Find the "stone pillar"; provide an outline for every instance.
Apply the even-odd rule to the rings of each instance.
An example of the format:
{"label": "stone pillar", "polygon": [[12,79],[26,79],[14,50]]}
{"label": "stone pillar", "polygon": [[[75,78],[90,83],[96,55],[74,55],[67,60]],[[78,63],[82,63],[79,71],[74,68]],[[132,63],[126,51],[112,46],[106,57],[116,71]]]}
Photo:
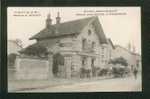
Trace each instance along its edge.
{"label": "stone pillar", "polygon": [[92,72],[91,61],[91,57],[87,57],[87,69],[91,71],[90,72],[89,76],[92,77]]}
{"label": "stone pillar", "polygon": [[75,54],[73,55],[72,56],[72,64],[71,64],[73,67],[73,71],[71,71],[71,72],[73,76],[73,77],[78,78],[80,77],[80,74],[81,62],[80,56],[79,56]]}
{"label": "stone pillar", "polygon": [[64,66],[65,65],[66,74],[66,78],[71,78],[71,56],[69,55],[65,56],[64,55],[65,62]]}
{"label": "stone pillar", "polygon": [[49,53],[48,58],[49,67],[48,78],[49,79],[53,77],[52,67],[53,65],[53,54],[51,53]]}
{"label": "stone pillar", "polygon": [[21,59],[17,56],[15,62],[15,67],[16,71],[20,71],[20,63]]}

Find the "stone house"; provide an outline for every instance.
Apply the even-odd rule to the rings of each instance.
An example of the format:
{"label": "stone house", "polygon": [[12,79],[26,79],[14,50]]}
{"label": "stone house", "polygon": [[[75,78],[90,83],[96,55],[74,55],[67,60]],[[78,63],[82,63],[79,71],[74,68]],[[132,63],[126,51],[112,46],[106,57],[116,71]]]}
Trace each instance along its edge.
{"label": "stone house", "polygon": [[[105,51],[103,55],[104,58],[107,54],[107,50],[104,48],[109,49],[109,44],[107,39],[105,35],[101,24],[97,16],[90,17],[61,23],[60,21],[61,19],[58,12],[58,16],[56,18],[56,24],[52,24],[52,20],[49,13],[48,17],[47,15],[46,23],[46,27],[38,33],[34,35],[29,39],[38,41],[36,43],[44,45],[48,50],[49,52],[49,62],[51,75],[61,77],[67,78],[76,77],[81,77],[81,73],[83,77],[91,76],[90,77],[94,75],[92,71],[96,68],[100,68],[105,64],[102,60],[101,58],[102,48]],[[109,58],[105,59],[106,60]]]}

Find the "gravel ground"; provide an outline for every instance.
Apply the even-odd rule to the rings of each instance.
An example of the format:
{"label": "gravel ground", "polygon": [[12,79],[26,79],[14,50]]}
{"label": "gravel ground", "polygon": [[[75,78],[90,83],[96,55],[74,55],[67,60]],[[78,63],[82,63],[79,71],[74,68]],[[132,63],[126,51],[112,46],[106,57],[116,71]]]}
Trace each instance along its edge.
{"label": "gravel ground", "polygon": [[9,81],[8,86],[8,91],[11,92],[110,92],[115,91],[113,92],[120,91],[142,91],[142,86],[141,77],[139,74],[137,79],[134,79],[134,77],[118,78],[111,79],[109,78],[98,78],[84,79],[57,79],[45,80],[21,81]]}

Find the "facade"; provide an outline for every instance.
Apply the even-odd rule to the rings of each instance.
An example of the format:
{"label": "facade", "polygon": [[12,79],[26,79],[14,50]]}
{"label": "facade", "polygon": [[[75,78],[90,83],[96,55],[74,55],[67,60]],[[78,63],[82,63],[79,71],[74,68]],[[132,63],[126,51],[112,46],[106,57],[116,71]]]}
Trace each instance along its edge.
{"label": "facade", "polygon": [[115,52],[113,52],[115,48],[115,47],[112,42],[110,38],[108,39],[107,40],[107,44],[103,44],[99,47],[102,48],[100,50],[100,54],[101,64],[103,64],[104,68],[106,64],[107,65],[112,58],[113,60],[113,53]]}
{"label": "facade", "polygon": [[[72,77],[88,77],[95,76],[95,68],[101,68],[106,64],[107,64],[112,52],[113,51],[109,50],[112,46],[110,46],[110,42],[106,37],[103,31],[103,29],[100,22],[99,21],[98,17],[90,17],[82,19],[67,22],[61,23],[60,21],[61,19],[58,12],[58,16],[56,18],[56,24],[52,24],[52,20],[49,15],[47,16],[46,23],[46,27],[38,33],[29,39],[32,40],[36,40],[38,44],[40,44],[44,46],[48,49],[49,53],[49,61],[51,75],[59,77],[69,78]],[[107,52],[109,51],[110,53]]]}
{"label": "facade", "polygon": [[108,49],[107,47],[108,51],[108,60],[107,58],[108,61],[114,58],[113,54],[114,54],[115,47],[111,39],[109,37],[108,42]]}

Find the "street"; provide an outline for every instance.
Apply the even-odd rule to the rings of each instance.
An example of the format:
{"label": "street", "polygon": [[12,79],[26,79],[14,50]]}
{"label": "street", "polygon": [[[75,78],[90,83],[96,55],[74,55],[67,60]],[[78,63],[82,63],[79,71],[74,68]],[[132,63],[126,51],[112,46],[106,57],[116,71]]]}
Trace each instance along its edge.
{"label": "street", "polygon": [[75,83],[66,85],[52,86],[40,89],[30,90],[18,91],[21,92],[112,92],[123,91],[121,92],[128,91],[142,91],[141,78],[139,75],[137,79],[134,79],[134,77],[121,78],[109,79],[99,80],[87,82]]}

